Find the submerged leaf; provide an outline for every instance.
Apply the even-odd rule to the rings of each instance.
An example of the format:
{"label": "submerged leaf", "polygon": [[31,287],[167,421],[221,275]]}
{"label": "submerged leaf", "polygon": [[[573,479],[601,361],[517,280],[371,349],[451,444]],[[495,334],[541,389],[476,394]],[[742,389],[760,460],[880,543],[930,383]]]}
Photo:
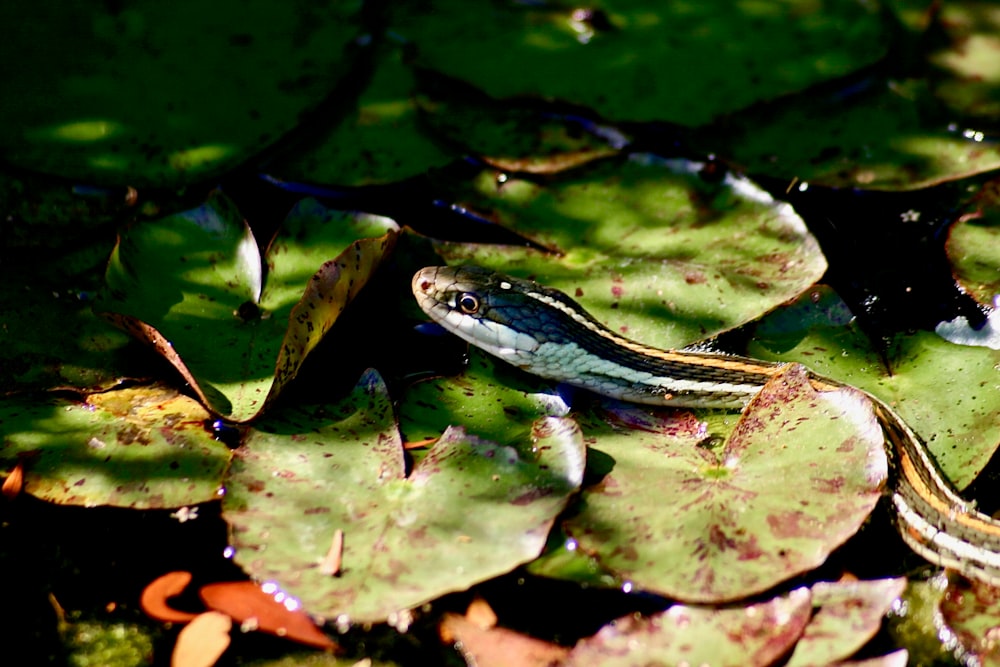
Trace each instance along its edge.
{"label": "submerged leaf", "polygon": [[[224,504],[225,517],[232,527],[237,560],[254,577],[276,581],[311,613],[354,621],[382,621],[431,599],[500,574],[539,555],[553,521],[581,480],[584,454],[579,431],[571,421],[552,418],[538,422],[534,434],[536,454],[524,458],[516,450],[465,436],[461,429],[450,429],[407,477],[403,473],[403,450],[384,385],[375,372],[368,372],[352,395],[330,410],[290,412],[263,423],[250,433],[234,465]],[[340,576],[324,575],[321,566],[337,530],[343,530],[343,556]]]}
{"label": "submerged leaf", "polygon": [[56,503],[87,506],[111,505],[141,509],[159,509],[189,505],[216,499],[231,452],[204,428],[209,415],[197,402],[170,389],[154,386],[123,389],[88,396],[82,403],[56,398],[10,397],[0,400],[0,462],[7,466],[20,458],[25,463],[25,490],[32,495]]}
{"label": "submerged leaf", "polygon": [[254,418],[296,374],[302,362],[362,287],[394,243],[396,225],[387,219],[332,212],[307,199],[292,211],[267,253],[268,283],[262,284],[263,267],[253,236],[232,203],[217,193],[202,207],[135,226],[124,232],[108,266],[106,295],[98,307],[108,318],[156,348],[181,374],[211,411],[240,423]]}
{"label": "submerged leaf", "polygon": [[746,597],[820,565],[832,551],[854,534],[876,505],[888,472],[881,431],[864,396],[850,389],[818,393],[811,387],[801,366],[791,366],[769,383],[749,404],[732,434],[718,452],[707,447],[709,433],[686,412],[657,412],[636,408],[613,408],[612,419],[594,412],[583,423],[589,446],[605,460],[608,471],[598,485],[583,490],[581,510],[564,523],[565,529],[606,568],[636,587],[684,601],[720,603]]}
{"label": "submerged leaf", "polygon": [[799,587],[785,596],[740,608],[701,608],[676,605],[659,614],[647,617],[627,616],[603,628],[595,635],[578,643],[565,663],[566,667],[656,665],[740,665],[746,667],[765,666],[773,664],[793,647],[809,621],[811,609],[809,589]]}

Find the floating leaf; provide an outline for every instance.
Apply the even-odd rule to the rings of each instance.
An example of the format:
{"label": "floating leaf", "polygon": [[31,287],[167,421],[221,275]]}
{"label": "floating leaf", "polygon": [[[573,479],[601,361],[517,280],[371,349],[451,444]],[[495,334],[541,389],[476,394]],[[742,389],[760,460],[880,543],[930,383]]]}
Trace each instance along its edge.
{"label": "floating leaf", "polygon": [[947,478],[960,490],[974,480],[993,455],[1000,441],[1000,396],[993,389],[1000,378],[1000,350],[952,344],[933,332],[921,331],[898,335],[892,340],[886,355],[889,366],[885,367],[882,357],[851,321],[849,312],[837,296],[827,288],[817,288],[813,292],[763,318],[756,327],[747,352],[753,356],[765,359],[801,362],[814,371],[865,390],[889,404],[923,440]]}
{"label": "floating leaf", "polygon": [[171,666],[176,667],[213,667],[229,645],[232,620],[227,614],[211,611],[199,615],[180,631],[171,659]]}
{"label": "floating leaf", "polygon": [[972,294],[981,305],[994,306],[994,300],[1000,293],[1000,219],[996,189],[1000,184],[996,184],[992,189],[984,189],[989,195],[981,205],[983,209],[975,216],[962,219],[952,225],[949,230],[946,248],[956,279],[966,291]]}
{"label": "floating leaf", "polygon": [[468,190],[455,193],[455,200],[493,217],[542,246],[559,251],[558,256],[520,247],[446,243],[435,244],[438,252],[450,264],[475,263],[518,276],[535,278],[576,298],[597,319],[637,340],[663,348],[680,347],[750,320],[801,293],[822,276],[827,266],[816,242],[789,205],[777,202],[747,179],[727,174],[723,179],[700,178],[697,164],[638,156],[628,161],[605,160],[559,174],[543,183],[511,177],[498,184],[495,172],[483,171]]}
{"label": "floating leaf", "polygon": [[[206,606],[239,622],[247,630],[261,631],[283,637],[296,642],[317,648],[328,650],[338,650],[337,644],[320,630],[308,615],[299,609],[282,595],[272,590],[268,592],[255,582],[240,581],[236,582],[221,582],[205,585],[200,589],[199,594]],[[277,588],[266,583],[265,588]]]}
{"label": "floating leaf", "polygon": [[[461,429],[448,430],[408,476],[404,476],[402,447],[384,385],[375,373],[369,371],[349,398],[329,410],[292,413],[271,419],[250,432],[232,470],[223,512],[231,525],[237,560],[255,578],[275,581],[313,614],[356,621],[383,621],[424,602],[497,575],[539,555],[553,521],[581,480],[584,452],[578,429],[571,421],[554,418],[539,421],[533,434],[535,454],[522,457],[516,450],[465,436]],[[337,529],[344,532],[342,569],[339,577],[323,575],[320,566]]]}
{"label": "floating leaf", "polygon": [[378,48],[370,81],[338,125],[316,142],[269,167],[269,172],[287,179],[345,186],[358,186],[397,181],[421,174],[430,168],[442,166],[459,156],[445,151],[440,143],[434,140],[421,125],[416,104],[412,97],[415,84],[411,70],[404,63],[403,46],[383,40]]}
{"label": "floating leaf", "polygon": [[110,319],[154,347],[173,364],[211,410],[238,423],[254,418],[297,373],[299,366],[368,279],[395,241],[395,223],[386,219],[330,211],[307,199],[294,209],[267,252],[267,285],[262,284],[264,271],[254,238],[232,203],[217,193],[202,207],[132,227],[124,233],[112,257],[107,274],[107,292],[99,307]]}
{"label": "floating leaf", "polygon": [[969,664],[1000,665],[1000,588],[977,581],[971,581],[960,578],[952,578],[940,602],[940,611],[943,622],[952,632]]}
{"label": "floating leaf", "polygon": [[877,633],[885,615],[902,594],[906,586],[905,578],[874,581],[845,581],[832,583],[820,582],[812,586],[812,601],[816,611],[786,665],[792,667],[826,664],[852,656]]}
{"label": "floating leaf", "polygon": [[500,444],[516,446],[527,441],[536,419],[546,416],[562,417],[569,413],[569,408],[560,396],[552,391],[550,384],[516,371],[509,371],[507,366],[476,348],[469,348],[469,361],[463,373],[457,376],[431,379],[409,387],[400,402],[400,427],[407,442],[428,440],[439,437],[450,425],[460,425],[468,434]]}
{"label": "floating leaf", "polygon": [[[347,2],[321,6],[295,2],[276,7],[270,0],[225,0],[208,6],[193,0],[182,0],[169,6],[143,0],[112,12],[90,4],[4,4],[0,9],[0,24],[25,26],[0,43],[0,59],[31,64],[11,70],[5,78],[6,93],[19,102],[0,106],[0,149],[10,163],[32,170],[98,183],[170,186],[217,174],[239,165],[298,124],[306,113],[335,87],[354,62],[358,49],[347,48],[365,29],[360,26],[361,2]],[[45,40],[31,26],[48,26]]]}
{"label": "floating leaf", "polygon": [[140,600],[140,604],[144,612],[153,619],[163,622],[176,623],[186,623],[192,621],[197,615],[193,613],[177,610],[170,606],[167,600],[182,593],[190,583],[192,579],[191,573],[184,571],[175,571],[160,576],[144,588]]}
{"label": "floating leaf", "polygon": [[568,667],[602,666],[606,667],[661,664],[666,665],[741,665],[747,667],[771,665],[789,651],[800,637],[810,618],[811,607],[809,589],[799,587],[785,596],[741,608],[701,608],[676,605],[661,613],[648,617],[627,616],[603,628],[594,636],[578,643],[564,664]]}
{"label": "floating leaf", "polygon": [[597,485],[583,490],[581,510],[563,523],[568,533],[606,568],[639,588],[684,601],[720,603],[746,597],[822,564],[830,553],[855,533],[877,503],[888,472],[881,431],[864,396],[850,389],[818,393],[810,386],[802,366],[791,366],[773,380],[749,404],[732,434],[718,452],[705,445],[709,433],[686,412],[660,412],[628,407],[614,408],[612,414],[618,425],[594,413],[581,422],[596,464],[609,471]]}
{"label": "floating leaf", "polygon": [[416,64],[474,84],[495,98],[528,96],[567,101],[616,120],[673,122],[694,126],[761,100],[797,91],[874,63],[884,54],[888,40],[885,23],[876,10],[855,3],[816,1],[806,8],[786,4],[760,6],[704,3],[650,7],[643,2],[601,1],[576,9],[574,5],[483,5],[471,7],[460,0],[436,0],[422,4],[393,6],[392,28],[416,44]]}
{"label": "floating leaf", "polygon": [[[751,173],[835,187],[893,190],[914,189],[986,172],[1000,167],[1000,150],[982,140],[982,134],[969,136],[956,127],[951,130],[936,117],[927,117],[926,110],[935,104],[923,82],[879,82],[869,90],[847,94],[840,90],[825,94],[809,91],[764,107],[751,109],[727,120],[724,127],[707,130],[702,145],[710,150],[718,150]],[[826,131],[816,132],[818,126],[824,127]]]}
{"label": "floating leaf", "polygon": [[62,399],[19,396],[0,399],[0,461],[6,467],[21,458],[25,466],[25,490],[32,495],[56,503],[88,506],[105,504],[142,509],[170,508],[215,500],[230,458],[230,450],[207,432],[204,421],[210,416],[196,401],[160,386],[121,389],[92,395],[79,402]]}
{"label": "floating leaf", "polygon": [[480,667],[507,667],[515,665],[522,667],[547,667],[558,664],[568,655],[569,649],[552,643],[543,641],[505,628],[483,628],[464,617],[453,614],[445,614],[440,627],[440,633],[443,641],[454,644],[468,663]]}

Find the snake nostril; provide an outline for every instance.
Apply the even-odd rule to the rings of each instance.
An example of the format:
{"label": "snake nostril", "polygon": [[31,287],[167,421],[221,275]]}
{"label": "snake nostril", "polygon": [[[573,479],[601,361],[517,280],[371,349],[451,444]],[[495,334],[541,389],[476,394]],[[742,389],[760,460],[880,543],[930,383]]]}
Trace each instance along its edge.
{"label": "snake nostril", "polygon": [[420,289],[426,292],[427,291],[429,290],[431,286],[431,282],[427,280],[425,280],[420,283]]}

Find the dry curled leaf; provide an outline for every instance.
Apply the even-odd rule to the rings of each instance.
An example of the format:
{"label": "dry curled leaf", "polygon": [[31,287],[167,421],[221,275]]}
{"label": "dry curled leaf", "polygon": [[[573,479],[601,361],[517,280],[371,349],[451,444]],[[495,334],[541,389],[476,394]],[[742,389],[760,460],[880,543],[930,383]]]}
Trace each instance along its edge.
{"label": "dry curled leaf", "polygon": [[176,623],[188,623],[198,616],[192,613],[180,611],[173,608],[166,602],[169,598],[179,595],[190,583],[192,576],[188,571],[173,571],[159,577],[145,587],[140,598],[140,604],[144,612],[153,619],[163,622]]}

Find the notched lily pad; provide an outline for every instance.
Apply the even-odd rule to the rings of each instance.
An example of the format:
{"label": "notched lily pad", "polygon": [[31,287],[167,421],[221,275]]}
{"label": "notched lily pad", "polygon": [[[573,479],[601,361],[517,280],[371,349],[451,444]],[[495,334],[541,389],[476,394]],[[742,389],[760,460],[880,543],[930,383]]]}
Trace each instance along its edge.
{"label": "notched lily pad", "polygon": [[203,425],[209,414],[194,400],[165,387],[153,386],[117,390],[90,396],[80,402],[54,398],[10,397],[0,400],[0,464],[9,469],[18,458],[25,462],[25,491],[41,499],[68,505],[111,505],[141,509],[162,509],[216,500],[231,451],[207,432]]}
{"label": "notched lily pad", "polygon": [[653,412],[632,407],[615,408],[615,422],[595,412],[581,421],[591,449],[610,459],[610,470],[597,485],[583,491],[581,510],[563,524],[567,532],[605,567],[636,587],[684,601],[718,603],[746,597],[820,565],[832,551],[854,534],[876,505],[888,472],[881,431],[863,395],[850,389],[816,393],[801,366],[792,365],[770,382],[745,410],[732,434],[718,450],[711,447],[711,436],[686,412]]}
{"label": "notched lily pad", "polygon": [[741,608],[702,608],[676,605],[659,614],[643,618],[627,616],[603,628],[595,635],[578,643],[564,664],[568,667],[600,666],[605,667],[643,665],[739,665],[763,667],[774,663],[793,647],[809,621],[811,612],[810,593],[807,588],[798,588],[784,596]]}
{"label": "notched lily pad", "polygon": [[107,318],[151,345],[177,369],[212,412],[241,423],[256,417],[297,373],[300,364],[366,282],[395,242],[397,226],[389,219],[327,210],[312,200],[302,201],[290,214],[267,251],[267,279],[256,242],[233,203],[216,193],[204,206],[154,221],[135,225],[124,232],[112,256],[106,276],[106,290],[97,307]]}
{"label": "notched lily pad", "polygon": [[593,316],[628,336],[662,348],[680,347],[751,320],[802,292],[822,276],[827,264],[813,236],[790,206],[776,201],[747,179],[727,174],[720,179],[700,177],[701,164],[641,155],[628,160],[605,160],[563,172],[542,184],[511,176],[498,185],[495,172],[485,171],[452,196],[463,205],[495,219],[543,247],[558,251],[558,255],[514,246],[438,243],[435,248],[448,264],[476,263],[521,277],[530,277],[575,297]]}
{"label": "notched lily pad", "polygon": [[1000,397],[994,389],[1000,377],[1000,350],[950,343],[936,333],[923,331],[897,335],[891,342],[886,355],[889,365],[887,370],[882,357],[845,314],[849,312],[835,293],[823,287],[770,314],[758,323],[748,349],[750,355],[759,358],[803,363],[816,372],[867,391],[889,404],[924,441],[946,477],[960,490],[972,482],[994,454],[1000,442]]}
{"label": "notched lily pad", "polygon": [[[461,429],[449,429],[407,477],[404,471],[402,446],[385,387],[376,373],[368,372],[350,397],[331,409],[282,413],[252,430],[233,465],[223,512],[231,525],[237,561],[255,578],[274,580],[311,613],[347,621],[383,621],[424,602],[507,571],[537,556],[555,518],[582,480],[584,450],[579,430],[571,420],[552,418],[539,421],[533,433],[534,452],[529,455],[465,435]],[[344,531],[340,575],[324,574],[322,566],[337,531]]]}

